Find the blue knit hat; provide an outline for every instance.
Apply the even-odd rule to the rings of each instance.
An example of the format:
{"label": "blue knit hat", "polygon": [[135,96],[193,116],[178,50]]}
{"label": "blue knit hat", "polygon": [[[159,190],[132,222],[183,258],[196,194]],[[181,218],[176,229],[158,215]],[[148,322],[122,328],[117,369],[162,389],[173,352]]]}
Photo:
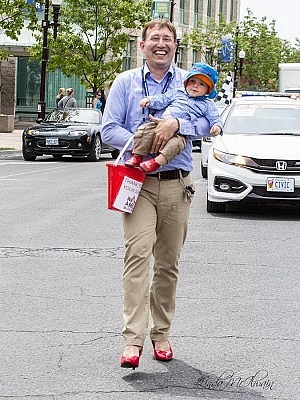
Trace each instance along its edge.
{"label": "blue knit hat", "polygon": [[188,73],[183,83],[184,83],[185,88],[190,77],[198,75],[199,79],[201,79],[207,84],[209,88],[209,92],[207,97],[211,99],[215,98],[217,96],[217,92],[215,88],[218,78],[218,72],[208,64],[201,62],[194,64],[191,69]]}

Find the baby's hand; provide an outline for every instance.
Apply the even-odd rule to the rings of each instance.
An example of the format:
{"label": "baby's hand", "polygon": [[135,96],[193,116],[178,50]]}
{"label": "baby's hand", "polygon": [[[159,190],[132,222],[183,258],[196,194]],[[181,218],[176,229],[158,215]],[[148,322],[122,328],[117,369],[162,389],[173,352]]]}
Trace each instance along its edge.
{"label": "baby's hand", "polygon": [[146,97],[144,98],[140,101],[140,107],[146,107],[150,105],[150,99]]}
{"label": "baby's hand", "polygon": [[210,128],[210,133],[214,136],[216,136],[220,134],[221,132],[221,128],[217,125],[213,125],[211,129]]}

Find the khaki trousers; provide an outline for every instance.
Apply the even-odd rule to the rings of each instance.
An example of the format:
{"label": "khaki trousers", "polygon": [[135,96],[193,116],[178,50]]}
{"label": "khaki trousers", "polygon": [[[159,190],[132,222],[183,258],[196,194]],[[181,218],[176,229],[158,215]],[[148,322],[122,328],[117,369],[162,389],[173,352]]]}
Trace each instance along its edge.
{"label": "khaki trousers", "polygon": [[[150,339],[156,341],[162,341],[167,340],[175,310],[175,302],[178,273],[178,264],[180,255],[187,233],[190,204],[184,193],[184,185],[192,185],[192,179],[190,175],[182,179],[164,180],[147,176],[132,214],[123,213],[123,221],[125,248],[124,267],[122,283],[124,308],[123,307],[124,327],[122,332],[127,345],[134,345],[143,346],[150,322]],[[150,264],[152,254],[154,258],[153,273],[150,277]]]}
{"label": "khaki trousers", "polygon": [[[138,155],[145,156],[150,152],[154,137],[155,137],[155,130],[158,125],[154,122],[148,122],[141,125],[134,134],[134,142],[133,153]],[[175,158],[186,146],[186,139],[183,135],[175,134],[172,138],[171,137],[160,152],[162,154],[163,154],[168,162]]]}

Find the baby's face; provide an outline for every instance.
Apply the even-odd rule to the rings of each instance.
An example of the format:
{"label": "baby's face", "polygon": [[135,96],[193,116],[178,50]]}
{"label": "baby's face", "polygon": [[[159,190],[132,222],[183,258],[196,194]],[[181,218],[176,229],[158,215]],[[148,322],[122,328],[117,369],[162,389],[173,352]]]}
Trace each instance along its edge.
{"label": "baby's face", "polygon": [[203,96],[207,94],[208,94],[209,87],[208,86],[205,82],[200,79],[196,77],[192,76],[193,77],[189,78],[186,86],[186,90],[188,94],[192,97]]}

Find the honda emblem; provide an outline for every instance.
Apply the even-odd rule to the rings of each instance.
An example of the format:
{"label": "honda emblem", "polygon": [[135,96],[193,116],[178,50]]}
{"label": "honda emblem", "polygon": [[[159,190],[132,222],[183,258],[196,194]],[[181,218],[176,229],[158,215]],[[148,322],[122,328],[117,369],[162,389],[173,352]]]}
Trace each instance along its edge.
{"label": "honda emblem", "polygon": [[287,169],[287,162],[283,161],[276,161],[276,162],[275,166],[276,170],[283,171]]}

